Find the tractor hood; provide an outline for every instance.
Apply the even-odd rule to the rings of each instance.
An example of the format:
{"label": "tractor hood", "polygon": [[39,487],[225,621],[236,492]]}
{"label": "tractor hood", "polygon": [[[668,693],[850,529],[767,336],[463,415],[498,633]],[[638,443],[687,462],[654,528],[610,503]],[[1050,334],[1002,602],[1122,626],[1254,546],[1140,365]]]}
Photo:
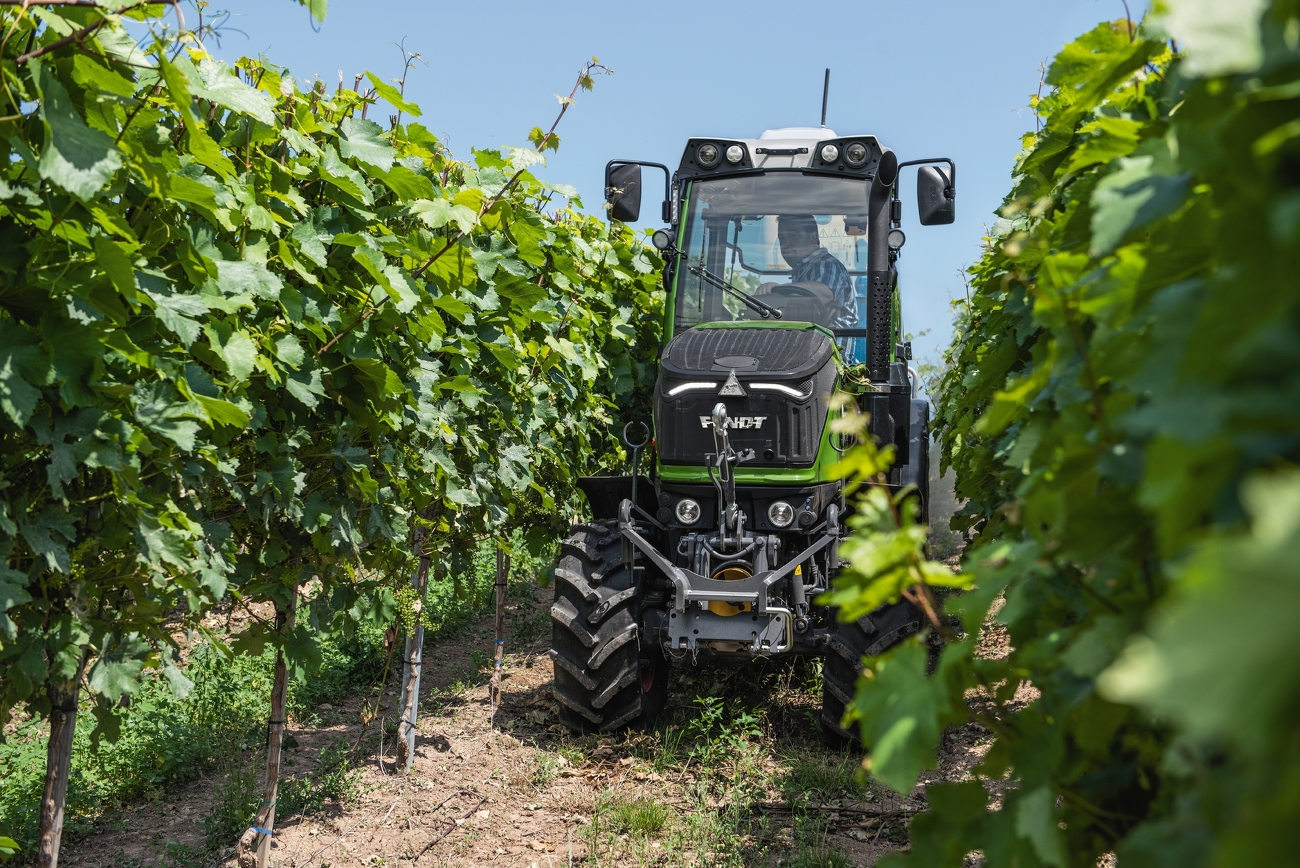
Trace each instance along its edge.
{"label": "tractor hood", "polygon": [[726,405],[731,422],[730,441],[737,450],[753,448],[756,458],[745,467],[806,468],[815,464],[836,379],[833,341],[825,332],[813,326],[727,325],[704,325],[684,331],[668,343],[662,354],[655,400],[655,421],[660,462],[667,464],[703,466],[706,454],[714,452],[712,431],[708,421],[713,407],[720,401]]}

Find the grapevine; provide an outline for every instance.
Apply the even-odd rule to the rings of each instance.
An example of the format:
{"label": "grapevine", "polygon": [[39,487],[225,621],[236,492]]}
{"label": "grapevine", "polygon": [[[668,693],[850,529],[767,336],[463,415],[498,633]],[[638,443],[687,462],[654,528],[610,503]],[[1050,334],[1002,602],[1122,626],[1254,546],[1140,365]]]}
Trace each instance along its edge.
{"label": "grapevine", "polygon": [[[1169,2],[1135,29],[1127,20],[1103,24],[1065,47],[1046,71],[1047,92],[1033,102],[1041,127],[1026,136],[1013,181],[963,302],[937,401],[936,425],[964,507],[952,523],[970,537],[959,584],[970,590],[948,600],[948,615],[960,618],[931,676],[919,642],[870,662],[852,711],[861,720],[873,775],[903,792],[934,764],[946,727],[981,724],[994,744],[969,781],[929,786],[930,812],[914,820],[910,853],[888,857],[887,864],[959,866],[979,852],[985,865],[1092,865],[1111,852],[1122,865],[1244,865],[1294,862],[1300,770],[1295,712],[1300,683],[1292,622],[1300,608],[1295,557],[1300,550],[1300,381],[1295,353],[1300,344],[1300,223],[1295,182],[1300,161],[1300,9],[1288,1],[1263,4],[1253,20],[1241,6]],[[845,606],[868,610],[875,601],[949,582],[914,558],[911,575],[892,568],[878,534],[906,532],[877,490],[848,552],[853,564],[837,592]],[[977,654],[982,630],[1005,628],[1011,651],[999,660]],[[871,455],[858,456],[856,472],[873,471]],[[1015,696],[1026,683],[1037,692],[1031,702]]]}

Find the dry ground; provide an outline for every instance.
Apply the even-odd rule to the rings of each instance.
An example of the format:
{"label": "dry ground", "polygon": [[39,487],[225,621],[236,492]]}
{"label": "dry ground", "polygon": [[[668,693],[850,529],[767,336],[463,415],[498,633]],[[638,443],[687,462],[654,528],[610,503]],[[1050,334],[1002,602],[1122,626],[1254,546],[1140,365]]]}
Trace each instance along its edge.
{"label": "dry ground", "polygon": [[[364,866],[449,866],[694,865],[871,866],[884,853],[906,847],[909,817],[924,807],[924,784],[964,776],[989,748],[989,735],[974,725],[947,733],[939,769],[906,797],[859,781],[859,758],[824,747],[817,721],[819,672],[816,661],[730,669],[682,664],[674,672],[666,723],[656,733],[574,738],[556,723],[546,628],[550,591],[538,589],[531,601],[516,601],[511,616],[514,634],[532,642],[508,641],[502,703],[492,723],[487,684],[490,620],[426,649],[418,746],[410,775],[395,771],[392,726],[397,688],[390,688],[379,708],[385,717],[362,735],[359,714],[363,698],[353,696],[341,707],[320,706],[310,724],[294,721],[284,774],[299,777],[315,772],[322,747],[357,743],[355,785],[342,803],[330,800],[316,813],[278,818],[270,864],[284,868]],[[202,821],[222,797],[229,781],[215,777],[190,784],[167,798],[107,816],[93,835],[65,843],[63,864],[69,868],[234,866],[233,847],[206,851]],[[715,696],[713,727],[700,697]]]}

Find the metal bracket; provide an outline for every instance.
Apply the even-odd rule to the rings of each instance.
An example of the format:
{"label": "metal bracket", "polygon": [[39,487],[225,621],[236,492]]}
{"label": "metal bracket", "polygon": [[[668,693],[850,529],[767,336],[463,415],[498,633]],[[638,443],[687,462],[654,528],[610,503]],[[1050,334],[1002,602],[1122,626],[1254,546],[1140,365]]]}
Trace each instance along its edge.
{"label": "metal bracket", "polygon": [[790,631],[793,615],[787,608],[771,607],[766,614],[740,613],[730,616],[723,616],[707,610],[694,610],[670,613],[668,622],[669,650],[697,652],[699,640],[716,640],[748,643],[750,652],[756,654],[779,654],[790,649]]}

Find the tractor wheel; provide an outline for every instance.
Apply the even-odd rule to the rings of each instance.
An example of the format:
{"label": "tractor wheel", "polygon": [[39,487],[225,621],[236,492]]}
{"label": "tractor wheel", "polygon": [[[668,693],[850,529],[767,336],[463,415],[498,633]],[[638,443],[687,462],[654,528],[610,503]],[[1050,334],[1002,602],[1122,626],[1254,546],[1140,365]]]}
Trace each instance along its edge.
{"label": "tractor wheel", "polygon": [[846,708],[855,693],[857,680],[863,671],[862,657],[879,655],[921,628],[921,614],[913,604],[903,600],[894,604],[886,605],[855,622],[847,623],[835,620],[827,646],[823,669],[823,694],[821,719],[825,737],[833,747],[860,746],[860,740],[857,734],[844,728],[841,722]]}
{"label": "tractor wheel", "polygon": [[550,653],[554,666],[554,691],[561,722],[572,730],[583,732],[605,731],[627,726],[649,727],[667,700],[667,663],[660,648],[641,649],[637,620],[638,590],[633,573],[623,564],[621,539],[614,520],[577,524],[561,547],[561,555],[555,571],[555,602],[551,609],[553,640]]}

